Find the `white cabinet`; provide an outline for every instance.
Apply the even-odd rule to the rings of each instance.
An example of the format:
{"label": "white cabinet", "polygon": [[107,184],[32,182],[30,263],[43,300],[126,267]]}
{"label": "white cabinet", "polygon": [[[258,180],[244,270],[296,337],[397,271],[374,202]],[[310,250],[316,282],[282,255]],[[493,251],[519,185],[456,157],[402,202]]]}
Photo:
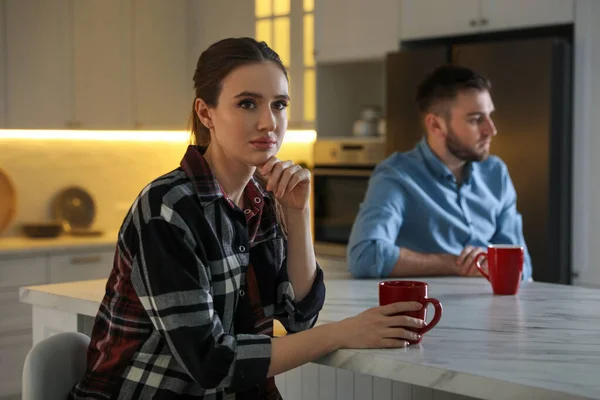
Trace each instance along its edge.
{"label": "white cabinet", "polygon": [[125,129],[131,127],[131,42],[130,3],[122,0],[88,0],[72,2],[72,15],[73,27],[72,32],[73,64],[73,127],[87,129]]}
{"label": "white cabinet", "polygon": [[64,128],[66,123],[72,119],[72,86],[70,82],[72,67],[69,44],[70,24],[67,0],[5,0],[6,36],[6,119],[8,128],[32,128],[57,129]]}
{"label": "white cabinet", "polygon": [[[31,347],[36,336],[32,322],[33,318],[32,307],[19,301],[19,287],[83,280],[108,278],[113,265],[115,244],[109,244],[95,248],[81,248],[59,252],[50,251],[46,253],[42,253],[35,257],[30,257],[25,255],[4,257],[0,260],[0,398],[7,396],[18,396],[21,391],[21,377],[23,364],[26,356]],[[65,319],[61,314],[51,322],[56,326],[60,327],[73,322],[71,318]],[[37,332],[37,337],[48,332],[41,333]]]}
{"label": "white cabinet", "polygon": [[17,396],[21,391],[21,379],[22,367],[26,356],[32,345],[32,310],[30,306],[20,303],[18,293],[19,287],[26,285],[35,285],[48,283],[47,262],[45,255],[37,257],[15,258],[0,260],[0,399],[4,396]]}
{"label": "white cabinet", "polygon": [[480,0],[454,0],[450,1],[442,0],[401,0],[401,9],[400,36],[402,40],[429,37],[435,37],[473,33],[476,29],[480,16]]}
{"label": "white cabinet", "polygon": [[493,31],[526,27],[531,27],[569,23],[574,21],[574,0],[481,0],[481,14],[483,19],[483,23],[481,27],[482,31]]}
{"label": "white cabinet", "polygon": [[128,38],[129,20],[126,3],[115,0],[90,0],[83,2],[70,2],[66,0],[6,0],[7,90],[7,120],[9,128],[59,129],[72,128],[98,129],[125,128],[130,125],[129,72],[127,68],[131,50]]}
{"label": "white cabinet", "polygon": [[398,30],[399,16],[399,0],[373,0],[369,1],[357,0],[321,0],[315,2],[315,59],[319,63],[374,59],[383,59],[386,53],[397,50],[399,46]]}
{"label": "white cabinet", "polygon": [[574,21],[574,0],[454,0],[450,1],[440,0],[401,0],[400,19],[400,35],[402,40],[418,39],[470,34],[504,30],[537,27],[547,25],[570,23]]}
{"label": "white cabinet", "polygon": [[95,252],[93,251],[79,252],[64,254],[51,255],[48,262],[50,283],[60,283],[74,281],[98,279],[107,278],[109,275],[113,266],[114,254],[114,249],[107,251],[101,251]]}
{"label": "white cabinet", "polygon": [[0,29],[0,55],[6,42],[6,91],[2,90],[2,80],[0,80],[0,91],[6,94],[6,107],[6,116],[0,115],[0,127],[4,118],[8,128],[56,129],[185,129],[192,106],[192,78],[187,67],[188,47],[188,0],[163,1],[159,0],[90,0],[82,1],[60,0],[4,0],[6,29]]}
{"label": "white cabinet", "polygon": [[187,0],[134,0],[134,27],[133,31],[134,55],[133,85],[135,126],[139,129],[185,129],[192,109],[193,85],[187,62]]}
{"label": "white cabinet", "polygon": [[[5,31],[6,27],[5,20],[5,14],[3,4],[0,0],[0,70],[5,71],[6,65],[6,59],[5,55],[6,49]],[[2,73],[0,76],[0,129],[5,128],[5,112],[6,98],[5,100],[6,93],[5,80],[6,74]]]}

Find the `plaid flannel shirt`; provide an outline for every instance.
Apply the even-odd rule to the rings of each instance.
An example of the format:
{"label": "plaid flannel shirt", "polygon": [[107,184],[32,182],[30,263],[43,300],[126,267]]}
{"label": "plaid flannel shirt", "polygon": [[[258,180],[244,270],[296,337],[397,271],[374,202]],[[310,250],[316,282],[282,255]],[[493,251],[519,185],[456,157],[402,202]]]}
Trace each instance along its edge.
{"label": "plaid flannel shirt", "polygon": [[309,294],[299,302],[295,301],[293,288],[288,279],[286,260],[286,242],[276,221],[272,199],[253,178],[244,190],[244,211],[240,210],[223,193],[202,155],[203,148],[189,146],[179,168],[157,179],[144,188],[129,211],[119,232],[114,265],[106,285],[106,292],[96,317],[88,350],[88,363],[85,375],[69,394],[71,399],[156,399],[185,398],[216,399],[235,398],[265,382],[270,363],[272,334],[256,334],[246,328],[253,324],[251,315],[236,315],[237,304],[244,299],[247,265],[253,265],[265,318],[278,319],[289,332],[297,332],[314,326],[325,297],[322,269],[317,264],[317,274]]}

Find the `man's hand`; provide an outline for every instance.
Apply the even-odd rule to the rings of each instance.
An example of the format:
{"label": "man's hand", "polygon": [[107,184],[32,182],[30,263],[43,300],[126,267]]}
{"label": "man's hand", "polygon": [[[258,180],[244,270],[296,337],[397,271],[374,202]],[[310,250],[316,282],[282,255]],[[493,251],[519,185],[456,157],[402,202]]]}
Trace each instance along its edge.
{"label": "man's hand", "polygon": [[[466,246],[461,253],[456,259],[456,266],[458,275],[463,276],[480,277],[482,276],[476,266],[474,262],[476,256],[481,253],[487,253],[487,249],[478,247],[470,246]],[[487,260],[482,263],[482,267],[487,265]]]}

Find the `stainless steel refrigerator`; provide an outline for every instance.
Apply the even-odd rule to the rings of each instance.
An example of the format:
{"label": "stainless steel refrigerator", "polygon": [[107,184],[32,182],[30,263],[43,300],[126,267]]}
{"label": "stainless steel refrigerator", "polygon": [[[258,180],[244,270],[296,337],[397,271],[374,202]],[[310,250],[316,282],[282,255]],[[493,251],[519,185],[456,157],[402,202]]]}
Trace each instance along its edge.
{"label": "stainless steel refrigerator", "polygon": [[507,164],[518,195],[517,206],[523,216],[524,234],[532,259],[533,277],[535,281],[571,284],[570,252],[571,246],[571,178],[572,97],[572,43],[568,38],[558,37],[499,40],[475,43],[452,43],[451,39],[441,43],[427,43],[388,55],[386,75],[387,153],[411,150],[423,135],[415,103],[416,85],[427,73],[440,64],[451,63],[472,68],[489,78],[492,83],[492,97],[496,110],[492,117],[499,131],[492,143],[491,152],[502,158]]}

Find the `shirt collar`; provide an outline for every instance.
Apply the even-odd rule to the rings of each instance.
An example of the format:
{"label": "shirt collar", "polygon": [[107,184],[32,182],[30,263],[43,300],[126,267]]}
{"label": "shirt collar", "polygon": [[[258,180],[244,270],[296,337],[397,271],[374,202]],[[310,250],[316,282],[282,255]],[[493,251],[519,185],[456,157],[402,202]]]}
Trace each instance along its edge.
{"label": "shirt collar", "polygon": [[[442,180],[456,183],[456,178],[450,170],[432,151],[425,137],[424,136],[417,146],[428,168],[432,173],[433,175]],[[471,181],[473,169],[473,163],[469,162],[465,164],[463,184],[468,185]]]}
{"label": "shirt collar", "polygon": [[[189,145],[180,163],[181,167],[194,186],[202,204],[205,205],[214,201],[220,198],[224,198],[229,206],[235,208],[234,204],[224,193],[216,178],[212,172],[208,163],[203,155],[207,147]],[[268,194],[254,178],[252,176],[244,190],[244,207],[251,210],[250,211],[254,216],[263,206],[265,201],[271,200]]]}

